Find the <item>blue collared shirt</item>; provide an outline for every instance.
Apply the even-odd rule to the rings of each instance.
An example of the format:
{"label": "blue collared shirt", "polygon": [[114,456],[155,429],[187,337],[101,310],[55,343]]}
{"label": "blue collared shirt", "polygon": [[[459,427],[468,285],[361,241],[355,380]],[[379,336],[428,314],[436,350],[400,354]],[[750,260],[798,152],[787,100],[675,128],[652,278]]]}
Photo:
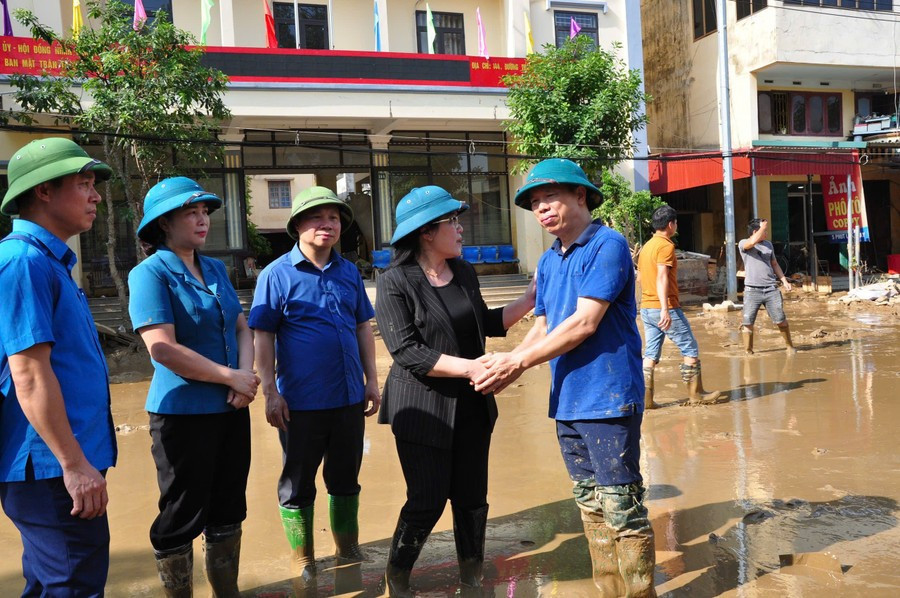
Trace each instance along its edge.
{"label": "blue collared shirt", "polygon": [[[111,413],[107,365],[85,296],[70,276],[77,259],[71,249],[61,240],[39,225],[23,219],[13,221],[13,233],[34,239],[40,247],[15,239],[0,243],[0,302],[5,314],[0,320],[0,362],[5,363],[8,355],[14,355],[41,343],[51,343],[50,364],[59,384],[70,427],[84,454],[93,467],[101,471],[115,465],[117,450]],[[10,380],[0,390],[6,398],[0,409],[0,482],[14,482],[26,480],[26,463],[31,459],[35,480],[62,476],[63,471],[57,459],[23,414]]]}
{"label": "blue collared shirt", "polygon": [[[178,343],[219,364],[236,369],[239,365],[239,349],[236,332],[236,324],[242,309],[223,263],[216,259],[200,256],[199,261],[205,285],[193,276],[179,257],[165,246],[160,246],[158,250],[132,270],[129,276],[130,301],[129,310],[133,327],[136,331],[145,326],[172,323]],[[229,388],[223,385],[184,378],[152,359],[154,372],[145,407],[148,412],[160,414],[199,414],[220,413],[233,410],[226,402]]]}
{"label": "blue collared shirt", "polygon": [[627,243],[622,235],[595,220],[563,254],[559,239],[540,259],[537,270],[537,292],[535,314],[546,316],[548,333],[575,312],[578,298],[583,297],[608,301],[610,305],[594,334],[570,351],[551,361],[551,389],[549,417],[565,421],[621,417],[643,411],[644,388],[641,367],[641,341],[636,324],[635,279],[633,262]]}
{"label": "blue collared shirt", "polygon": [[322,271],[308,261],[295,243],[291,251],[272,262],[260,273],[249,318],[249,327],[276,334],[276,386],[291,410],[331,409],[360,403],[364,398],[363,372],[356,333],[357,325],[374,318],[374,310],[366,294],[363,282],[355,265],[334,253]]}

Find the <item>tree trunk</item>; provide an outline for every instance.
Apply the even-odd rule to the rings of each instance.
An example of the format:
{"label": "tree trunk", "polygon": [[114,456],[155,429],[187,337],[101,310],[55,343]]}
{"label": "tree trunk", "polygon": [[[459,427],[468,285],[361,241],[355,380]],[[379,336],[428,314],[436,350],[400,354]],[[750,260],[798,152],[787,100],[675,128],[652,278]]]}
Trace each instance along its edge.
{"label": "tree trunk", "polygon": [[[121,315],[125,322],[128,323],[128,291],[116,264],[116,249],[117,241],[116,212],[112,195],[108,190],[104,195],[104,199],[107,209],[107,231],[106,252],[110,274],[116,288]],[[103,140],[104,153],[108,164],[116,165],[120,154],[114,148],[107,136]]]}

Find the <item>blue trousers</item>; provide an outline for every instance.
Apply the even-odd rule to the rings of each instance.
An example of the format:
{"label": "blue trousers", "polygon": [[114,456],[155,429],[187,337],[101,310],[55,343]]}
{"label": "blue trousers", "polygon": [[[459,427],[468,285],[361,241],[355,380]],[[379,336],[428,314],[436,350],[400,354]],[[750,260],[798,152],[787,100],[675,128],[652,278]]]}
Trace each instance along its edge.
{"label": "blue trousers", "polygon": [[63,478],[0,483],[0,502],[4,511],[20,532],[24,548],[22,562],[25,585],[22,597],[86,597],[103,596],[109,567],[109,531],[107,515],[87,520],[70,515],[72,500],[65,488]]}
{"label": "blue trousers", "polygon": [[562,456],[573,484],[573,495],[580,509],[587,512],[601,513],[605,521],[616,533],[618,537],[652,534],[647,510],[643,504],[645,492],[639,468],[640,448],[640,430],[643,414],[638,413],[631,416],[598,420],[557,421],[557,434]]}

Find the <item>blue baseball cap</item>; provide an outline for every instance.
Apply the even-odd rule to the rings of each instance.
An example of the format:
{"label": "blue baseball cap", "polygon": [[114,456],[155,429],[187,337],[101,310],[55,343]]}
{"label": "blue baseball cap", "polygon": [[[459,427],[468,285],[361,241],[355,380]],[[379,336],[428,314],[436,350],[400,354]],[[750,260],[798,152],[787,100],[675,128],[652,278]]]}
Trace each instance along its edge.
{"label": "blue baseball cap", "polygon": [[143,206],[144,214],[137,231],[138,238],[146,242],[154,242],[156,222],[159,217],[182,207],[201,202],[206,203],[210,214],[222,206],[223,200],[211,192],[205,191],[195,180],[185,177],[170,177],[159,182],[150,189],[145,197]]}
{"label": "blue baseball cap", "polygon": [[396,229],[390,242],[392,245],[421,227],[448,214],[455,212],[463,212],[469,208],[467,203],[454,199],[444,188],[436,186],[427,186],[419,188],[415,188],[402,198],[396,208]]}
{"label": "blue baseball cap", "polygon": [[581,167],[571,160],[555,158],[541,161],[528,172],[525,183],[517,192],[514,200],[516,205],[524,209],[531,210],[530,199],[530,191],[538,187],[549,184],[570,184],[584,186],[587,190],[587,201],[589,209],[593,209],[599,206],[603,200],[602,192],[588,180],[587,176]]}

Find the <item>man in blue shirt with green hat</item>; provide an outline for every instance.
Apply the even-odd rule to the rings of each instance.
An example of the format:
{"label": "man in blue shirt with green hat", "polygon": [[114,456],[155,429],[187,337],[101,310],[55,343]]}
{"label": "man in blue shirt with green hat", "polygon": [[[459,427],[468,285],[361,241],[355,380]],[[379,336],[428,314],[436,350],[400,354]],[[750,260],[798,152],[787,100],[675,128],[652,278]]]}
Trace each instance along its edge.
{"label": "man in blue shirt with green hat", "polygon": [[117,452],[111,413],[106,362],[84,294],[70,275],[77,258],[65,240],[91,229],[101,199],[94,182],[108,179],[112,172],[108,165],[93,159],[72,140],[49,137],[29,143],[13,155],[8,168],[9,188],[0,205],[0,212],[15,218],[12,233],[0,243],[0,301],[9,317],[0,318],[0,458],[0,500],[4,511],[20,531],[24,548],[22,562],[26,585],[22,595],[58,595],[103,596],[109,564],[106,470],[115,464]]}
{"label": "man in blue shirt with green hat", "polygon": [[359,562],[363,557],[358,545],[359,472],[363,454],[364,418],[377,412],[380,402],[376,371],[374,336],[369,320],[375,315],[356,266],[333,251],[342,231],[353,219],[352,209],[328,188],[314,185],[294,197],[286,231],[297,242],[289,252],[273,261],[259,274],[248,325],[255,330],[256,363],[266,404],[266,420],[278,430],[283,450],[283,469],[277,486],[281,518],[292,552],[292,568],[298,590],[306,591],[317,587],[313,532],[316,473],[324,458],[323,476],[329,496],[330,521],[339,564]]}
{"label": "man in blue shirt with green hat", "polygon": [[536,272],[537,290],[534,325],[521,344],[510,353],[488,355],[484,359],[489,370],[475,385],[484,392],[503,390],[527,368],[550,360],[552,377],[549,415],[556,420],[560,448],[570,476],[590,548],[594,582],[606,596],[654,597],[653,574],[655,563],[653,532],[644,503],[645,490],[639,468],[640,428],[644,410],[641,341],[636,324],[635,275],[629,247],[623,236],[591,218],[591,210],[599,205],[603,197],[578,165],[566,159],[553,159],[541,161],[528,172],[526,183],[516,194],[515,204],[531,210],[543,228],[558,238],[540,259]]}

